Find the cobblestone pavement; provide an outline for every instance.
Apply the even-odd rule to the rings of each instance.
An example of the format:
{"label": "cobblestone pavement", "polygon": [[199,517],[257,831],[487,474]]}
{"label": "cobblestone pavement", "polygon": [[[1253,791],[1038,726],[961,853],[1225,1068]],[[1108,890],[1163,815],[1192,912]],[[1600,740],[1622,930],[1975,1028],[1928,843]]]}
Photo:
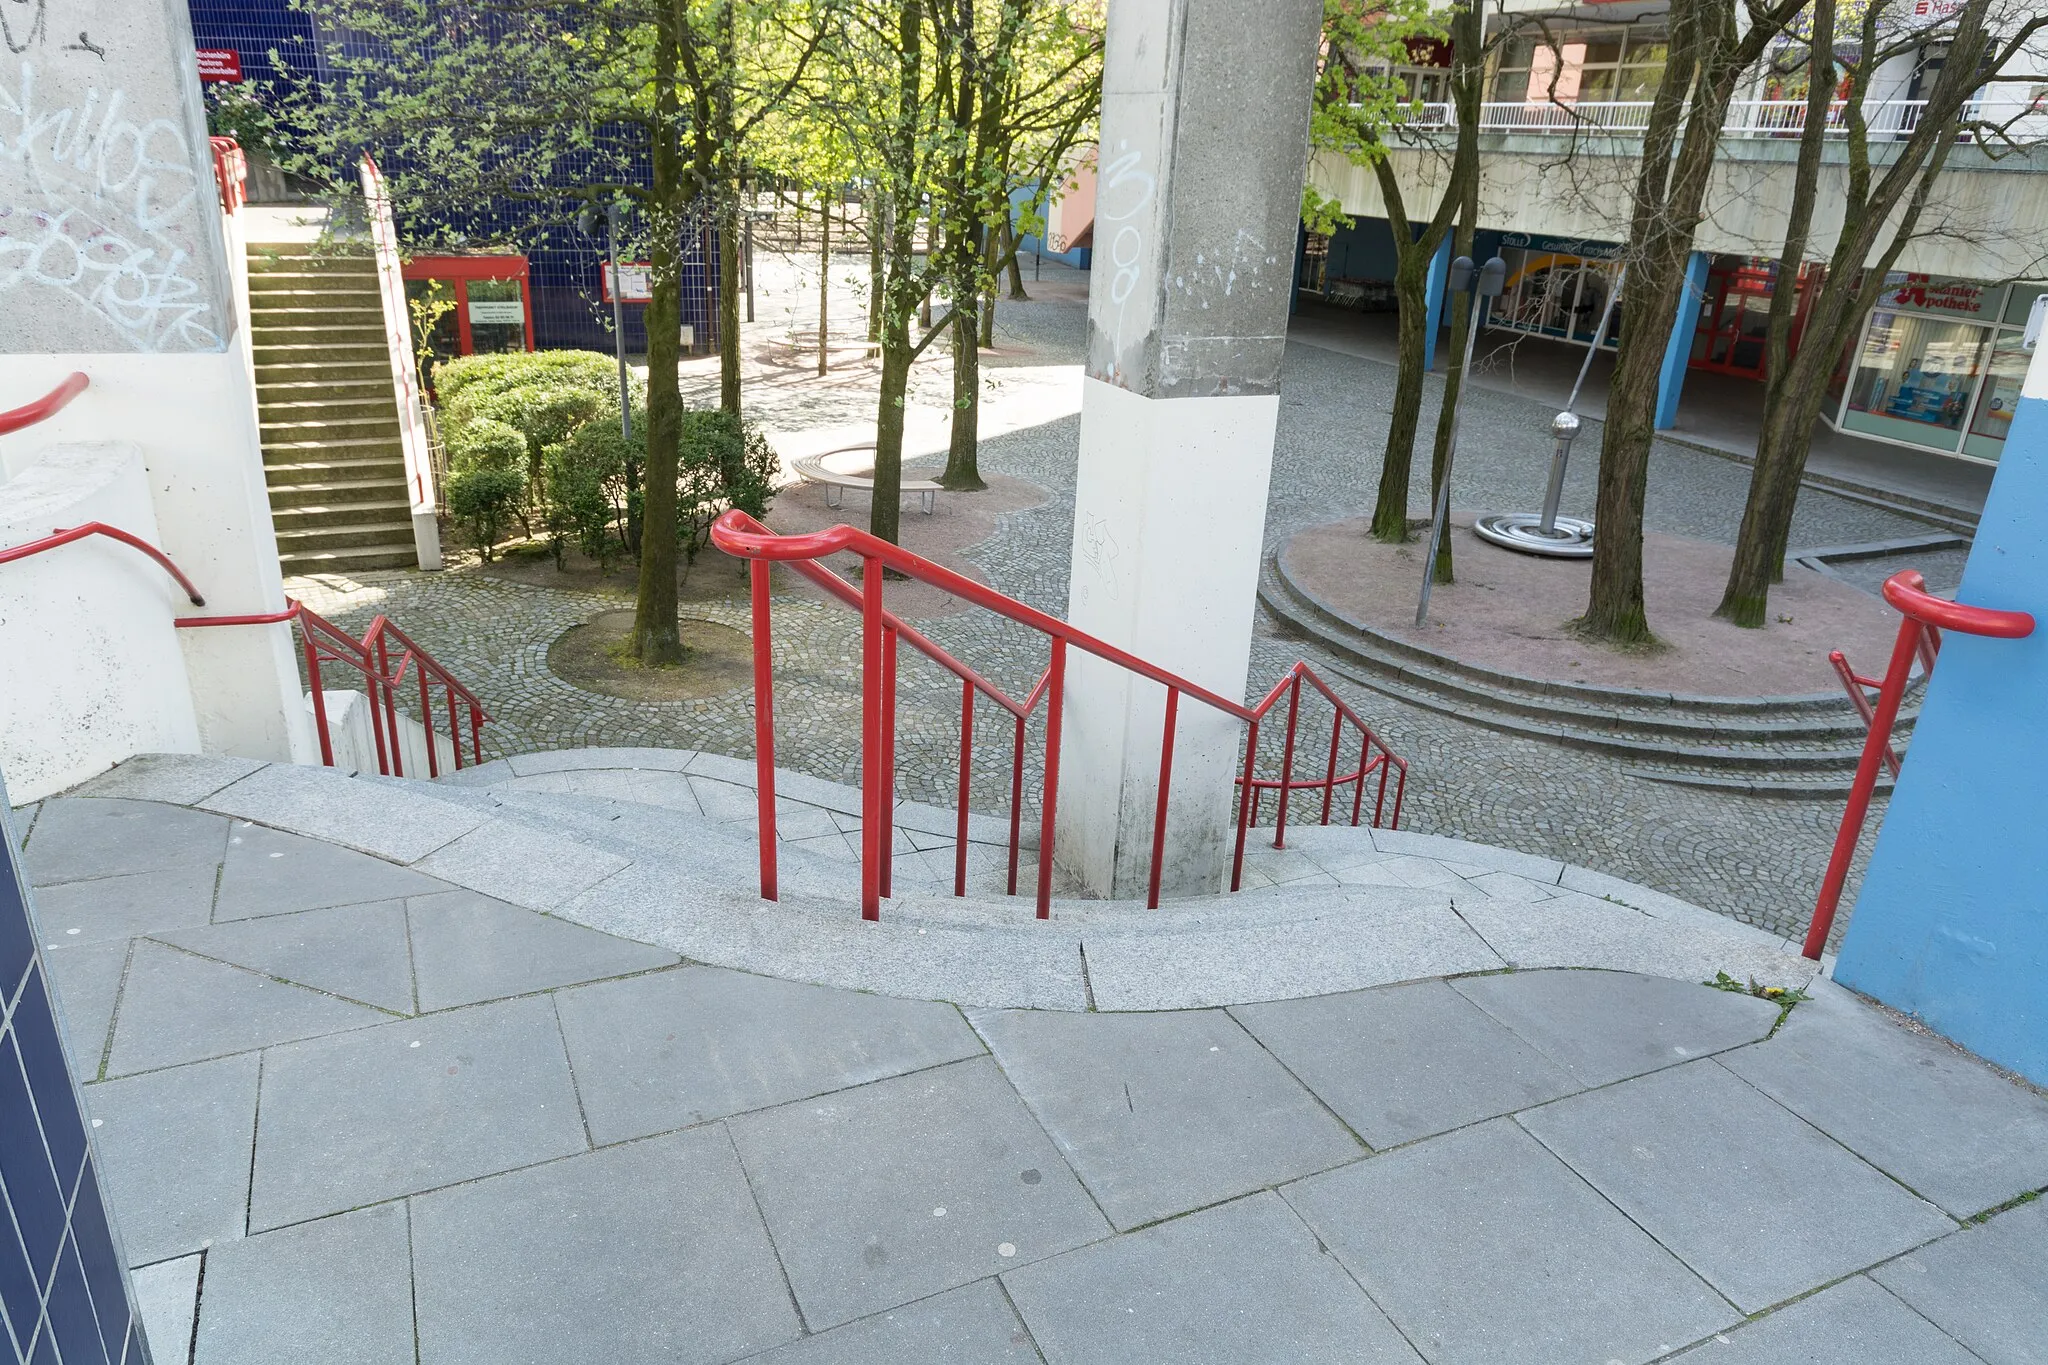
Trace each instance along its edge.
{"label": "cobblestone pavement", "polygon": [[2048,1100],[1823,981],[1794,1007],[1668,978],[1585,970],[1483,973],[1224,1008],[1123,1013],[967,1008],[708,967],[313,838],[156,801],[66,798],[44,802],[25,831],[30,900],[107,1194],[157,1365],[757,1362],[1363,1362],[1372,1365],[1856,1360],[1861,1365],[1964,1365],[2038,1359],[2048,1204],[2021,1198],[2048,1181]]}
{"label": "cobblestone pavement", "polygon": [[[1787,936],[1802,930],[1840,817],[1836,802],[1766,798],[1672,786],[1630,776],[1623,761],[1502,734],[1350,686],[1344,692],[1413,766],[1404,826],[1554,857],[1637,881]],[[461,567],[438,575],[384,573],[291,584],[315,610],[360,628],[376,610],[388,613],[481,693],[494,713],[485,748],[495,754],[587,745],[669,745],[750,754],[751,718],[745,693],[677,703],[634,703],[583,692],[548,672],[545,651],[556,635],[617,601],[593,592],[527,587]],[[1046,503],[1011,515],[969,556],[1000,589],[1056,614],[1065,608],[1085,315],[1075,274],[1047,267],[1046,300],[1001,307],[998,354],[987,361],[993,408],[1013,381],[1043,419],[984,440],[981,467],[1043,486]],[[1370,511],[1394,372],[1377,362],[1296,343],[1288,349],[1265,542],[1274,549],[1299,527]],[[776,611],[778,761],[831,780],[854,781],[858,765],[858,640],[851,614],[805,599],[778,596]],[[1507,508],[1534,505],[1549,461],[1548,412],[1527,399],[1479,390],[1467,400],[1456,480],[1461,504]],[[1738,522],[1748,471],[1724,458],[1661,441],[1653,453],[1647,521],[1650,530],[1730,542]],[[959,692],[946,676],[917,659],[903,668],[898,759],[904,796],[949,803],[955,779]],[[1006,686],[1026,689],[1044,663],[1043,648],[1007,623],[976,613],[932,620],[928,633]],[[1902,514],[1806,489],[1794,524],[1794,546],[1855,544],[1928,534],[1928,526]],[[822,394],[786,378],[748,391],[755,419],[777,429],[871,420],[870,389],[836,373]],[[1252,690],[1257,695],[1296,657],[1327,665],[1314,649],[1277,636],[1262,618],[1253,647]],[[1565,511],[1590,509],[1600,429],[1589,421],[1567,484]],[[1007,796],[1005,757],[986,743],[976,756],[975,806],[994,811]],[[943,369],[925,368],[913,393],[914,407],[944,405]],[[740,606],[688,604],[687,612],[746,630]],[[715,396],[716,370],[700,361],[689,376],[693,399]],[[791,325],[765,303],[749,345]],[[805,282],[764,267],[764,296]],[[1441,381],[1430,379],[1423,428],[1430,431]],[[1417,513],[1425,485],[1427,449],[1417,453]],[[1069,388],[1045,383],[1051,366],[1066,366]],[[982,736],[994,735],[991,713],[978,722]]]}

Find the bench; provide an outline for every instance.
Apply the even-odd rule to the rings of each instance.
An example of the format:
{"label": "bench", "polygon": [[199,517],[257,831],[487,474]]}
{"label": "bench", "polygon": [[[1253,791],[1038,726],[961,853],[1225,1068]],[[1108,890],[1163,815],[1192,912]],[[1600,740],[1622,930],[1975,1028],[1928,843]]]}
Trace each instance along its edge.
{"label": "bench", "polygon": [[[874,482],[871,474],[856,474],[833,468],[829,462],[836,456],[864,453],[868,456],[867,467],[871,470],[874,445],[868,444],[847,447],[798,458],[792,462],[793,471],[806,482],[818,484],[825,489],[827,507],[837,509],[840,505],[844,489],[873,490]],[[928,516],[935,511],[936,494],[942,486],[933,481],[918,479],[903,479],[900,485],[900,492],[919,494],[921,511]]]}

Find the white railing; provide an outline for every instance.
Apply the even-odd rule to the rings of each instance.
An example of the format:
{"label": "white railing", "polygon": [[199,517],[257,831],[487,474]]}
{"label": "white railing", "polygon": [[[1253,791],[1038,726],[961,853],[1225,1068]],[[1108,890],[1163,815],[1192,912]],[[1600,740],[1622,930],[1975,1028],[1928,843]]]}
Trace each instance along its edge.
{"label": "white railing", "polygon": [[359,167],[374,251],[409,494],[417,558],[422,570],[440,570],[442,563],[438,521],[438,488],[424,418],[397,235],[389,195],[382,175],[371,156],[364,155]]}
{"label": "white railing", "polygon": [[[1652,104],[1648,101],[1591,101],[1581,102],[1535,100],[1482,103],[1479,126],[1480,132],[1552,134],[1586,132],[1625,137],[1641,137],[1647,128]],[[1804,128],[1807,106],[1804,100],[1751,100],[1732,102],[1723,125],[1723,136],[1739,138],[1773,138],[1797,136]],[[1911,134],[1927,102],[1918,100],[1887,100],[1864,105],[1864,117],[1870,136],[1885,139]],[[1411,106],[1412,112],[1401,120],[1406,127],[1427,130],[1447,130],[1455,126],[1455,113],[1448,102],[1429,102]],[[1829,107],[1827,137],[1847,136],[1847,105],[1839,100]]]}

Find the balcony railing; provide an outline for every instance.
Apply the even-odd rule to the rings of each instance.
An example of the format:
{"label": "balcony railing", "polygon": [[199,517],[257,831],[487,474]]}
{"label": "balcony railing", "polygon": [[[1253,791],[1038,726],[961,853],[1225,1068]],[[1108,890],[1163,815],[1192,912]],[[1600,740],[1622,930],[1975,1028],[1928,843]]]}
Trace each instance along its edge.
{"label": "balcony railing", "polygon": [[[1648,127],[1651,101],[1536,101],[1488,102],[1481,105],[1479,131],[1486,133],[1526,133],[1547,135],[1593,133],[1619,137],[1641,137]],[[1725,138],[1776,138],[1797,137],[1803,130],[1808,109],[1805,100],[1750,100],[1732,102],[1722,127]],[[1889,100],[1864,104],[1863,115],[1869,136],[1882,140],[1909,135],[1915,129],[1927,102],[1923,100]],[[1410,106],[1410,113],[1401,120],[1404,126],[1424,130],[1448,130],[1456,126],[1455,110],[1448,102],[1428,102]],[[1838,101],[1829,107],[1827,137],[1847,137],[1849,126],[1847,103]]]}

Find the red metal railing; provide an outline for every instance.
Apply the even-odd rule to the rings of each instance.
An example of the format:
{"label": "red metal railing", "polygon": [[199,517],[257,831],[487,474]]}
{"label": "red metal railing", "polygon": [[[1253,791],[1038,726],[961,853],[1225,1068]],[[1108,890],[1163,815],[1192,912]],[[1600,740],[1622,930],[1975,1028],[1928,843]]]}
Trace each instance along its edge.
{"label": "red metal railing", "polygon": [[231,137],[210,137],[209,141],[217,184],[219,202],[224,213],[232,214],[246,202],[247,159],[237,140]]}
{"label": "red metal railing", "polygon": [[[1862,676],[1854,672],[1841,650],[1830,652],[1829,659],[1848,696],[1860,715],[1868,731],[1874,726],[1875,713],[1868,691],[1882,689],[1884,680]],[[1940,647],[1939,627],[1924,624],[1916,651],[1925,677],[1931,675]],[[1900,770],[1900,759],[1889,741],[1890,735],[1887,730],[1882,759],[1895,780]]]}
{"label": "red metal railing", "polygon": [[[1407,765],[1304,663],[1296,663],[1257,706],[1249,706],[1206,689],[983,585],[845,524],[804,536],[780,536],[741,510],[723,514],[711,529],[714,545],[751,563],[758,819],[761,895],[777,897],[770,570],[779,561],[862,614],[862,917],[878,919],[880,899],[891,894],[897,647],[906,643],[960,680],[963,700],[953,894],[966,895],[969,795],[976,695],[988,698],[1012,720],[1008,892],[1016,894],[1021,838],[1027,719],[1045,701],[1045,749],[1036,899],[1038,918],[1049,918],[1067,653],[1077,648],[1167,688],[1147,901],[1158,905],[1179,702],[1184,695],[1249,725],[1239,795],[1231,890],[1240,886],[1245,845],[1256,802],[1265,790],[1281,793],[1274,845],[1283,846],[1288,799],[1298,790],[1323,790],[1322,819],[1328,823],[1336,790],[1354,787],[1352,823],[1360,821],[1365,784],[1378,772],[1374,825],[1381,823],[1389,772],[1397,775],[1391,824],[1398,825]],[[889,570],[943,590],[1047,636],[1048,665],[1026,697],[1016,700],[883,606],[883,576]],[[1303,683],[1329,700],[1337,712],[1330,753],[1321,779],[1296,780],[1293,767]],[[1284,695],[1288,700],[1288,723],[1278,779],[1257,777],[1259,724]],[[816,561],[838,552],[856,553],[863,563],[859,589]],[[1357,768],[1338,774],[1346,724],[1361,732]]]}
{"label": "red metal railing", "polygon": [[110,538],[139,551],[158,563],[179,585],[194,605],[203,606],[205,602],[193,583],[162,551],[138,537],[118,528],[96,521],[69,528],[61,528],[38,540],[0,550],[0,565],[16,561],[94,536]]}
{"label": "red metal railing", "polygon": [[45,420],[59,411],[89,386],[89,376],[82,372],[73,372],[41,398],[20,407],[0,412],[0,435],[4,435]]}
{"label": "red metal railing", "polygon": [[[1931,666],[1940,630],[2005,639],[2024,638],[2033,632],[2036,622],[2030,613],[1970,607],[1926,594],[1921,573],[1908,569],[1884,581],[1883,597],[1902,613],[1901,626],[1869,720],[1869,731],[1803,948],[1804,956],[1818,961],[1828,937],[1882,763],[1889,760],[1897,774],[1897,757],[1891,754],[1889,740],[1916,656]],[[1830,657],[1848,679],[1857,698],[1868,681],[1849,672],[1838,652]]]}

